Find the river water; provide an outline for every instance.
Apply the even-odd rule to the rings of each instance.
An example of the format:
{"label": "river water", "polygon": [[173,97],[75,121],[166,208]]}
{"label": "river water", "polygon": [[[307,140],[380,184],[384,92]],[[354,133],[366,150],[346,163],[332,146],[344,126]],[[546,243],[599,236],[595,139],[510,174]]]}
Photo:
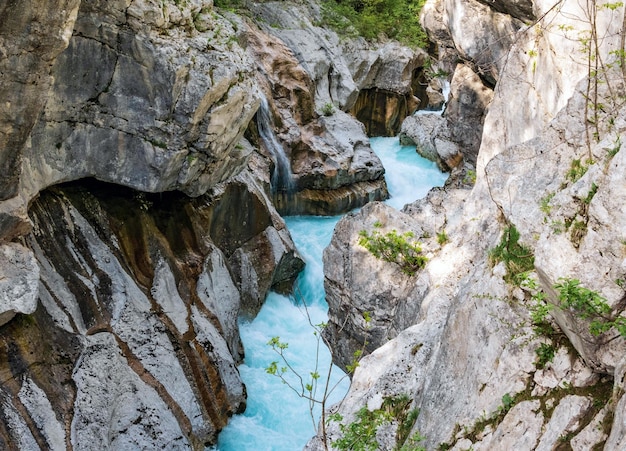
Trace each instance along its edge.
{"label": "river water", "polygon": [[[275,293],[270,294],[260,312],[253,321],[240,323],[240,331],[246,354],[245,362],[238,368],[247,387],[248,401],[245,414],[234,416],[220,435],[217,451],[299,451],[315,433],[321,412],[318,406],[314,411],[312,420],[308,402],[297,395],[277,378],[265,372],[270,363],[279,359],[267,342],[277,336],[289,346],[285,351],[289,362],[305,379],[316,369],[324,378],[331,364],[330,352],[323,345],[317,358],[317,341],[311,324],[318,324],[327,320],[327,308],[323,287],[322,251],[330,242],[334,227],[340,217],[300,217],[285,218],[295,244],[306,262],[306,267],[298,280],[298,286],[307,305],[306,310],[301,303]],[[414,147],[400,146],[397,138],[371,138],[371,145],[386,169],[386,178],[391,198],[386,202],[396,208],[401,208],[406,204],[422,197],[434,186],[442,186],[447,176],[439,171],[435,164],[417,155]],[[337,386],[329,399],[329,405],[340,400],[349,389],[349,381],[338,368],[333,367],[330,386]]]}

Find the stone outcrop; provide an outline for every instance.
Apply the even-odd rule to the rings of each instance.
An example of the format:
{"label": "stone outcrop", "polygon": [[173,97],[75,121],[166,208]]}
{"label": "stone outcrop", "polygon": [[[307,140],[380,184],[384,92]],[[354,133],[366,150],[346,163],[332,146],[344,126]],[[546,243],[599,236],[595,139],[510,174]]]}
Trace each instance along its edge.
{"label": "stone outcrop", "polygon": [[118,2],[82,3],[68,48],[58,57],[52,71],[55,82],[40,120],[35,126],[24,152],[24,171],[21,191],[29,198],[45,187],[56,183],[90,177],[148,192],[157,192],[177,189],[192,195],[199,195],[244,167],[246,155],[236,146],[259,105],[251,73],[254,67],[242,49],[228,40],[237,34],[228,21],[210,13],[207,9],[211,2],[201,2],[185,9],[188,15],[198,15],[206,28],[199,32],[192,19],[166,13],[178,8],[171,3],[135,2],[126,12]]}
{"label": "stone outcrop", "polygon": [[1,31],[2,70],[3,138],[0,148],[2,171],[0,211],[0,328],[2,362],[0,449],[204,448],[216,441],[217,434],[232,414],[245,409],[246,392],[236,367],[243,358],[237,323],[239,315],[255,315],[270,289],[287,291],[303,265],[284,223],[269,199],[269,165],[242,136],[256,112],[260,98],[251,60],[239,43],[238,24],[214,13],[211,1],[162,2],[138,1],[52,2],[46,7],[3,5]]}
{"label": "stone outcrop", "polygon": [[399,138],[402,144],[415,145],[419,154],[428,159],[435,162],[444,171],[448,171],[459,166],[464,162],[474,168],[482,135],[484,117],[493,97],[492,90],[484,86],[480,79],[467,65],[458,64],[454,72],[451,83],[450,98],[443,112],[432,112],[424,111],[408,117],[403,121]]}
{"label": "stone outcrop", "polygon": [[421,300],[428,287],[428,278],[420,278],[418,282],[403,272],[400,266],[388,264],[374,258],[367,258],[369,252],[358,244],[360,231],[385,233],[391,231],[391,225],[401,233],[411,232],[418,240],[428,233],[416,226],[409,217],[382,203],[370,203],[358,212],[346,215],[336,226],[331,243],[324,251],[325,292],[329,308],[329,320],[324,332],[333,346],[333,360],[344,370],[353,363],[355,351],[362,351],[369,354],[415,322],[418,317]]}
{"label": "stone outcrop", "polygon": [[24,5],[13,2],[3,2],[0,6],[0,13],[4,18],[0,24],[0,96],[3,100],[3,113],[0,122],[0,201],[17,196],[21,171],[21,151],[47,99],[47,93],[52,83],[51,68],[58,54],[65,49],[71,36],[79,5],[81,0],[58,0],[43,6],[36,3]]}
{"label": "stone outcrop", "polygon": [[[553,449],[568,445],[575,449],[618,449],[623,443],[623,373],[625,341],[615,328],[592,335],[589,318],[561,304],[554,283],[571,278],[604,298],[611,311],[600,322],[624,316],[624,250],[618,245],[623,234],[623,172],[624,108],[616,99],[621,97],[625,80],[612,50],[620,46],[624,8],[598,11],[596,21],[604,36],[598,43],[604,70],[588,79],[589,60],[572,58],[581,42],[569,39],[589,26],[583,6],[570,4],[558,11],[550,3],[534,1],[533,14],[544,19],[536,26],[520,29],[504,53],[506,62],[497,73],[494,98],[485,117],[474,189],[442,191],[406,207],[396,221],[385,227],[406,227],[408,214],[413,231],[435,223],[442,225],[449,239],[409,284],[415,288],[427,280],[428,284],[411,309],[418,314],[412,325],[362,360],[354,375],[350,391],[336,410],[349,425],[360,408],[378,409],[386,399],[406,395],[409,408],[420,410],[408,436],[418,433],[425,438],[419,443],[429,449]],[[369,209],[342,224],[335,239],[348,247],[344,253],[329,247],[333,272],[326,275],[334,293],[341,292],[341,309],[349,314],[338,337],[348,338],[355,329],[367,340],[367,331],[357,313],[371,308],[373,325],[390,324],[401,319],[394,307],[405,299],[389,299],[390,310],[374,309],[371,300],[388,293],[393,283],[380,283],[372,296],[361,295],[368,282],[349,277],[357,267],[386,266],[358,248],[358,232],[380,218],[379,213]],[[535,259],[532,274],[549,303],[553,333],[542,333],[533,328],[534,291],[503,282],[508,269],[488,256],[501,239],[503,230],[514,225]],[[381,450],[409,443],[396,435],[398,422],[392,422],[377,436]],[[456,44],[466,35],[459,23],[438,30]],[[332,422],[326,430],[331,441],[342,435],[339,426]],[[443,14],[442,4],[435,2],[426,6]],[[309,444],[309,449],[322,449],[319,439]],[[494,17],[489,10],[486,18],[469,20],[469,24]],[[346,265],[339,278],[335,265]],[[547,349],[555,353],[547,358],[543,353]]]}
{"label": "stone outcrop", "polygon": [[[268,27],[259,20],[259,26],[263,26],[263,31],[251,25],[247,29],[248,50],[254,59],[260,62],[259,85],[264,87],[276,136],[273,145],[281,147],[275,151],[284,153],[290,164],[291,190],[278,192],[274,197],[277,208],[283,214],[339,214],[360,206],[371,200],[382,200],[388,196],[382,164],[369,145],[369,141],[362,124],[333,105],[324,115],[321,100],[348,90],[353,82],[348,72],[330,85],[320,85],[320,70],[330,71],[328,54],[337,54],[337,64],[341,65],[340,49],[335,42],[322,36],[331,34],[337,42],[336,34],[312,26],[304,6],[291,5],[271,8],[272,3],[253,5],[253,10],[268,23],[281,23],[280,27]],[[266,119],[257,114],[257,130],[263,127],[258,122]],[[322,43],[324,47],[311,50],[310,45]],[[274,153],[271,149],[264,149],[269,157]],[[326,69],[316,67],[323,61]],[[258,140],[261,148],[265,146],[264,140]],[[258,134],[251,130],[251,139]]]}
{"label": "stone outcrop", "polygon": [[35,311],[37,304],[39,273],[39,268],[31,253],[21,245],[16,243],[9,243],[0,247],[0,327],[12,319],[16,313],[30,314]]}
{"label": "stone outcrop", "polygon": [[71,447],[78,449],[168,446],[199,449],[215,442],[217,434],[231,415],[245,409],[245,390],[236,366],[243,358],[237,322],[241,313],[255,314],[270,288],[280,285],[288,286],[303,266],[283,222],[269,202],[262,181],[246,170],[225,184],[215,187],[212,193],[192,200],[178,193],[148,194],[98,182],[70,184],[43,192],[30,209],[34,230],[25,241],[35,256],[40,273],[37,311],[29,310],[0,329],[0,335],[6,349],[3,370],[8,377],[2,387],[6,400],[2,410],[8,426],[0,435],[5,444],[30,438],[42,448]]}
{"label": "stone outcrop", "polygon": [[519,20],[509,15],[500,13],[486,5],[475,0],[437,0],[426,3],[421,12],[421,21],[430,38],[440,47],[440,53],[446,55],[448,49],[452,50],[460,59],[472,65],[473,70],[488,82],[492,84],[497,81],[501,70],[507,65],[507,56],[509,49],[517,37],[516,33],[522,24]]}
{"label": "stone outcrop", "polygon": [[315,102],[318,113],[326,105],[332,105],[344,111],[349,111],[364,124],[369,135],[396,135],[403,118],[414,111],[427,96],[416,81],[420,77],[427,55],[422,49],[412,50],[393,42],[382,45],[372,45],[361,39],[341,39],[333,31],[313,25],[320,22],[322,13],[316,3],[288,4],[281,2],[264,2],[250,5],[251,10],[267,24],[263,28],[266,32],[279,38],[293,53],[309,76],[315,88]]}

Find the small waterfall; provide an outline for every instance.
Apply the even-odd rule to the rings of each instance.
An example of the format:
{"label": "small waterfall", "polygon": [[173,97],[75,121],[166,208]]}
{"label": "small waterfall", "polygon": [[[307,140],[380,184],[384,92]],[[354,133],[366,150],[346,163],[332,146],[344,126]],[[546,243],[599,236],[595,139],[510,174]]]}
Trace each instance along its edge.
{"label": "small waterfall", "polygon": [[273,123],[267,99],[263,95],[261,98],[261,104],[257,113],[257,123],[259,134],[266,148],[270,152],[275,164],[273,173],[271,179],[271,187],[273,192],[278,192],[289,193],[293,191],[294,185],[290,162],[281,144],[278,140],[273,130]]}
{"label": "small waterfall", "polygon": [[425,115],[432,114],[443,115],[449,99],[451,91],[451,85],[449,81],[444,79],[441,83],[441,87],[442,89],[441,93],[444,98],[444,101],[439,110],[432,110],[426,109],[418,110],[412,115]]}

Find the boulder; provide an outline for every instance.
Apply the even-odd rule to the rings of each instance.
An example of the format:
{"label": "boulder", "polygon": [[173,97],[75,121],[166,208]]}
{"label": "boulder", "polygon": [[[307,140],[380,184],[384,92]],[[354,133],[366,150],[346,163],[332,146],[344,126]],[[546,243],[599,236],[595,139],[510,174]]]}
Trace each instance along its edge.
{"label": "boulder", "polygon": [[[27,250],[16,244],[2,245],[7,262],[0,265],[12,282],[6,294],[14,303],[9,312],[24,311],[2,327],[0,338],[6,344],[2,370],[10,376],[0,389],[12,400],[19,394],[21,404],[8,400],[4,410],[15,413],[9,427],[0,431],[2,443],[15,443],[24,434],[19,422],[29,424],[39,447],[48,449],[66,441],[65,434],[71,435],[73,448],[88,449],[96,443],[102,448],[171,446],[186,449],[201,449],[213,443],[231,415],[244,410],[247,395],[237,368],[244,356],[237,325],[241,313],[255,314],[270,288],[289,287],[303,266],[284,224],[265,193],[266,180],[257,179],[252,166],[225,184],[216,185],[210,194],[193,199],[181,193],[149,194],[92,180],[63,185],[42,192],[30,209],[33,231],[26,237]],[[21,298],[33,299],[28,311],[15,303]]]}
{"label": "boulder", "polygon": [[17,243],[8,243],[0,245],[0,326],[4,325],[18,313],[30,315],[35,311],[37,304],[39,277],[39,268],[31,251]]}
{"label": "boulder", "polygon": [[458,144],[452,141],[448,120],[439,113],[425,112],[420,113],[406,118],[403,122],[399,137],[400,141],[403,145],[415,145],[418,153],[423,157],[435,162],[442,171],[448,171],[462,163],[463,157]]}

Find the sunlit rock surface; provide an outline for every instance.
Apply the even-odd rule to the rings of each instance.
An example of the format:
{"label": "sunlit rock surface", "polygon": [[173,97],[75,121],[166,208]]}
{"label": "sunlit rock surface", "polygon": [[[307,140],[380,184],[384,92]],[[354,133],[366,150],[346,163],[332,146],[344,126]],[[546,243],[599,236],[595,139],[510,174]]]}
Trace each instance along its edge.
{"label": "sunlit rock surface", "polygon": [[[616,52],[624,15],[623,5],[598,11],[596,24],[604,30],[597,53],[608,65],[587,84],[589,62],[578,57],[581,43],[570,34],[583,33],[589,22],[581,5],[569,4],[558,10],[543,2],[533,2],[533,15],[545,18],[536,26],[525,28],[514,18],[515,32],[501,50],[503,59],[487,64],[471,52],[484,44],[484,37],[469,38],[480,29],[479,22],[491,23],[495,13],[434,27],[440,45],[451,44],[479,69],[478,74],[487,81],[495,81],[494,97],[485,118],[473,190],[451,190],[439,197],[432,195],[405,208],[404,213],[414,217],[416,229],[437,222],[449,239],[414,278],[413,287],[428,276],[429,287],[420,300],[419,315],[412,325],[362,360],[354,374],[350,391],[337,411],[348,425],[362,407],[375,408],[385,399],[406,394],[412,408],[420,410],[409,435],[419,432],[427,449],[554,449],[558,447],[619,449],[623,442],[623,358],[626,342],[614,329],[599,335],[590,334],[590,320],[570,310],[553,307],[551,313],[555,334],[539,335],[531,330],[531,291],[505,283],[506,267],[489,260],[489,251],[500,242],[503,229],[513,224],[520,232],[522,241],[535,254],[535,276],[551,304],[559,305],[553,285],[561,278],[576,279],[605,298],[612,309],[610,319],[623,313],[625,272],[623,242],[623,106],[618,100],[623,93],[624,82]],[[352,228],[348,250],[336,254],[336,264],[365,265],[373,257],[365,254],[358,260],[357,232],[379,217],[371,210],[365,217],[346,219],[336,238]],[[466,17],[469,6],[454,2],[427,4],[425,14],[435,11],[445,17]],[[355,295],[367,282],[349,286],[342,304],[345,311],[357,311],[368,304]],[[380,450],[403,445],[393,433],[379,436]],[[551,346],[555,354],[550,360],[540,363],[540,344]],[[342,435],[337,424],[333,422],[327,431],[331,441]],[[348,318],[343,329],[353,330],[363,320]],[[318,438],[308,448],[322,449]],[[476,17],[483,7],[470,6]],[[589,104],[589,88],[596,100]],[[464,28],[474,23],[472,34]],[[405,221],[394,224],[400,231]],[[383,312],[372,309],[380,318]]]}

